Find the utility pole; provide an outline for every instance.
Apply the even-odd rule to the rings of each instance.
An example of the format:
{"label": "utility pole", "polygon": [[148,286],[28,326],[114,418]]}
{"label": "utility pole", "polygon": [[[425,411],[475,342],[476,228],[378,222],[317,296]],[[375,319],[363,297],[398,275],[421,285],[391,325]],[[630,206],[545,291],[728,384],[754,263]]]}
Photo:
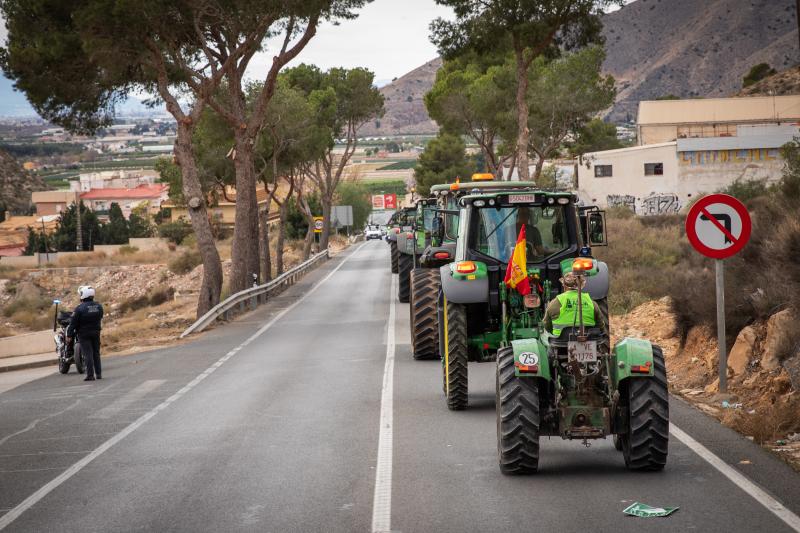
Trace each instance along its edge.
{"label": "utility pole", "polygon": [[83,251],[82,232],[81,212],[80,207],[80,193],[79,189],[76,193],[75,205],[76,207],[76,229],[77,233],[76,240],[76,251]]}

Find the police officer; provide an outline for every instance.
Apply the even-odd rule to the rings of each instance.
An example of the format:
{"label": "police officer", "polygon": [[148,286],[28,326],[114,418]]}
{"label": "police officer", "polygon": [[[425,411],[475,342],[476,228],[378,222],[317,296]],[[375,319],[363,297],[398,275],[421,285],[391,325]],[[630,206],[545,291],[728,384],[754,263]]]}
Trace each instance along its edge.
{"label": "police officer", "polygon": [[102,305],[94,301],[95,291],[91,286],[80,286],[78,291],[81,302],[74,311],[68,329],[68,336],[72,337],[77,336],[86,367],[86,374],[85,381],[92,381],[96,378],[101,380],[100,343],[101,322],[103,317],[103,309]]}
{"label": "police officer", "polygon": [[[565,292],[558,295],[549,303],[545,313],[545,328],[555,336],[559,336],[563,328],[570,327],[579,327],[578,314],[578,284],[582,282],[581,289],[586,284],[585,278],[580,277],[569,271],[560,280]],[[608,334],[607,323],[597,303],[592,300],[588,292],[581,292],[582,304],[582,316],[584,325],[588,327],[599,326]]]}

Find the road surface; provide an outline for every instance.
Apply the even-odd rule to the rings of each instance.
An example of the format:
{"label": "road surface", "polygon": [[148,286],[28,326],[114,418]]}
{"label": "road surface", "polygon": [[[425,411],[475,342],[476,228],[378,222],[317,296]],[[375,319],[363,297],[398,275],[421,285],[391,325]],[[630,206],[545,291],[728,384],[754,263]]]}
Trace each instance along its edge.
{"label": "road surface", "polygon": [[[761,449],[678,400],[671,401],[673,429],[668,467],[661,473],[629,473],[609,440],[588,447],[555,439],[542,442],[540,474],[519,479],[499,474],[495,452],[494,365],[470,365],[471,406],[466,412],[448,412],[442,395],[439,363],[414,361],[410,356],[407,305],[396,303],[385,242],[360,244],[322,266],[270,304],[232,324],[212,330],[187,344],[145,354],[105,360],[103,381],[85,383],[76,375],[37,374],[0,389],[0,526],[9,531],[192,531],[353,532],[377,530],[414,532],[567,531],[800,531],[800,476]],[[681,508],[669,518],[627,518],[621,511],[633,502]]]}

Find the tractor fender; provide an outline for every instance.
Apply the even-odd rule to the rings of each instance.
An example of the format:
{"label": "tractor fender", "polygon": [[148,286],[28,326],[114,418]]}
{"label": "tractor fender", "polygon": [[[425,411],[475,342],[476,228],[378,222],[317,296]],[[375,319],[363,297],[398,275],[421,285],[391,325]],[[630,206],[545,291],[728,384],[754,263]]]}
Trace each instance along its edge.
{"label": "tractor fender", "polygon": [[475,276],[475,279],[457,279],[454,276],[454,262],[440,267],[440,276],[443,294],[449,302],[460,304],[481,303],[489,301],[489,285],[487,276]]}
{"label": "tractor fender", "polygon": [[[626,337],[614,346],[614,360],[615,364],[613,366],[614,380],[617,384],[626,379],[632,377],[654,377],[653,344],[647,340]],[[640,371],[636,372],[631,371],[631,367],[647,368],[647,372]]]}
{"label": "tractor fender", "polygon": [[395,241],[396,243],[398,233],[395,233],[394,228],[389,228],[387,232],[386,238],[387,242],[390,242]]}
{"label": "tractor fender", "polygon": [[[539,339],[519,339],[511,342],[514,353],[515,373],[516,377],[531,378],[540,378],[550,380],[551,378],[549,361],[546,348],[537,340]],[[525,363],[529,366],[538,366],[537,372],[532,372],[528,371],[521,373],[518,366]],[[522,355],[523,361],[519,360]]]}
{"label": "tractor fender", "polygon": [[407,236],[407,232],[402,231],[396,236],[397,247],[398,253],[410,254],[414,254],[415,240],[414,236],[410,237]]}
{"label": "tractor fender", "polygon": [[[452,262],[452,259],[455,255],[455,243],[446,243],[440,246],[428,246],[421,255],[420,262],[423,267],[439,267],[445,264]],[[443,252],[447,253],[448,257],[445,259],[438,259],[434,257],[434,254]]]}
{"label": "tractor fender", "polygon": [[586,278],[586,289],[589,293],[592,299],[596,301],[608,297],[610,282],[608,265],[605,262],[597,261],[597,273]]}

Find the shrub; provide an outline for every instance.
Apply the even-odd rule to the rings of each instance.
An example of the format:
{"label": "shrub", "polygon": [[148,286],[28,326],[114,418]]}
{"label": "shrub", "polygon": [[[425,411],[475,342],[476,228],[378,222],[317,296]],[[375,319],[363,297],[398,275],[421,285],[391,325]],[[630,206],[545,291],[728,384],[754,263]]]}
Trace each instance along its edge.
{"label": "shrub", "polygon": [[16,300],[7,305],[3,309],[3,315],[7,317],[11,317],[19,312],[25,311],[37,314],[49,308],[52,304],[51,300],[43,297],[42,298],[30,299],[22,299]]}
{"label": "shrub", "polygon": [[170,271],[176,274],[186,274],[202,263],[201,257],[198,251],[194,250],[189,250],[169,262],[168,267]]}
{"label": "shrub", "polygon": [[181,245],[186,237],[193,233],[193,231],[190,223],[182,219],[176,221],[163,224],[158,227],[159,236],[167,239],[171,242],[177,245]]}
{"label": "shrub", "polygon": [[119,312],[123,314],[148,307],[155,307],[173,299],[176,290],[172,287],[166,286],[151,289],[147,294],[130,298],[122,302],[119,307]]}
{"label": "shrub", "polygon": [[139,250],[137,247],[128,245],[124,245],[119,248],[118,253],[122,255],[129,255],[137,253]]}
{"label": "shrub", "polygon": [[32,331],[37,331],[52,328],[53,318],[49,313],[42,311],[36,311],[24,309],[16,312],[10,317],[11,321],[19,324]]}
{"label": "shrub", "polygon": [[143,308],[147,306],[149,302],[149,299],[147,295],[140,295],[142,296],[128,298],[121,303],[119,307],[119,312],[123,314]]}
{"label": "shrub", "polygon": [[769,190],[765,180],[744,180],[738,179],[718,192],[727,194],[736,198],[743,202],[747,202],[755,198],[766,195]]}
{"label": "shrub", "polygon": [[149,295],[149,304],[152,306],[157,306],[174,299],[175,289],[172,287],[158,287],[152,291]]}

